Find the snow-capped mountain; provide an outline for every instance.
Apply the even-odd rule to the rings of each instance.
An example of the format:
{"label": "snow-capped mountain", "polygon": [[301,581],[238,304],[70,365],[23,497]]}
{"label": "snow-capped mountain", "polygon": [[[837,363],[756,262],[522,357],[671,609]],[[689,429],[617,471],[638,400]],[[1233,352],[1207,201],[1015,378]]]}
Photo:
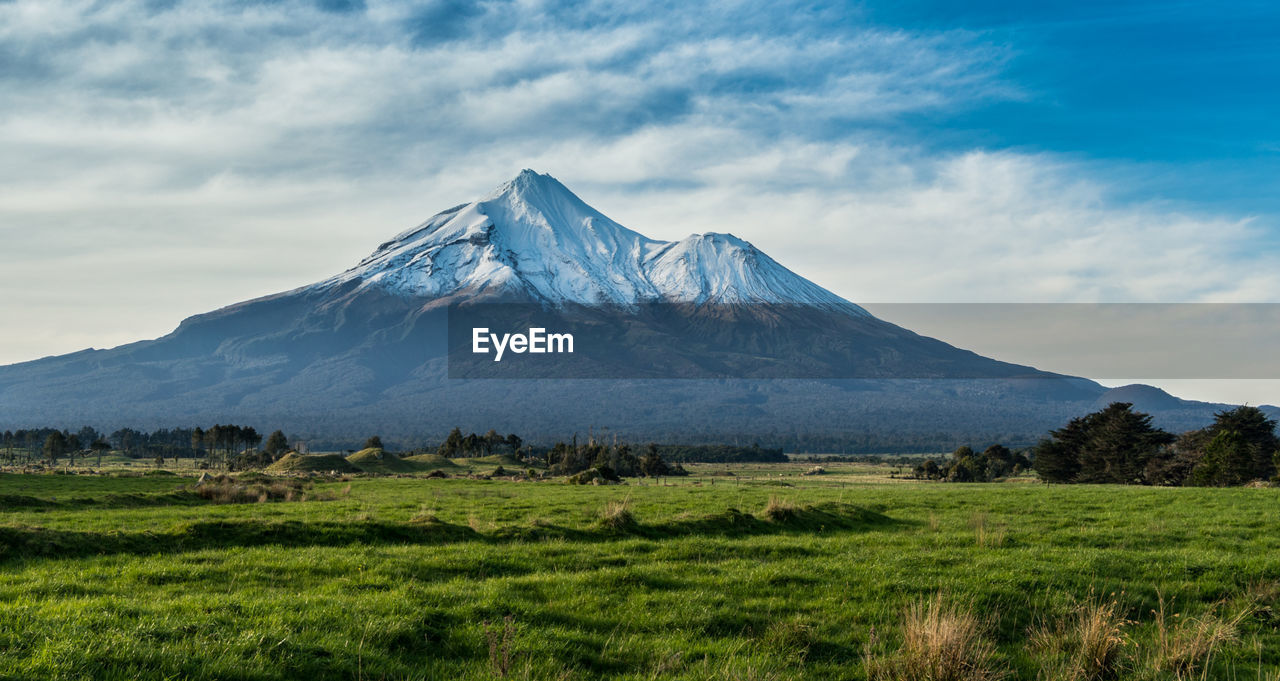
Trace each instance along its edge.
{"label": "snow-capped mountain", "polygon": [[676,242],[657,241],[620,225],[587,204],[553,177],[526,170],[482,199],[447,210],[388,241],[352,269],[317,285],[321,288],[333,288],[356,281],[359,288],[376,287],[401,295],[445,299],[461,294],[526,295],[549,304],[630,305],[641,303],[789,303],[838,309],[852,315],[867,315],[863,309],[791,272],[747,242],[727,233],[696,234]]}
{"label": "snow-capped mountain", "polygon": [[[784,446],[887,449],[908,441],[937,451],[963,442],[1031,440],[1070,417],[1090,412],[1106,390],[1096,383],[990,359],[890,324],[783,267],[750,244],[729,234],[702,234],[671,243],[650,239],[607,218],[549,176],[525,171],[480,200],[445,211],[388,241],[352,269],[315,284],[190,317],[162,338],[0,367],[0,429],[51,425],[154,428],[226,422],[249,423],[335,444],[352,443],[376,432],[410,446],[425,444],[456,426],[479,433],[492,428],[544,440],[603,425],[621,437],[671,441],[751,442]],[[450,377],[450,311],[489,301],[519,303],[538,312],[586,311],[584,321],[622,352],[592,355],[585,340],[574,377],[598,380],[461,380]],[[1203,425],[1219,406],[1171,400],[1162,401],[1156,418],[1170,427]],[[716,376],[730,380],[632,380],[651,376]]]}

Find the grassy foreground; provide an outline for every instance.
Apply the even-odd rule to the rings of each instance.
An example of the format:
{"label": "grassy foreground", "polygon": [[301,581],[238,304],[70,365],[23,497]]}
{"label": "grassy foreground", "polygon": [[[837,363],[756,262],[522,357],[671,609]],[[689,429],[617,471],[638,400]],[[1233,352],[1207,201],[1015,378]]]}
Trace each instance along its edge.
{"label": "grassy foreground", "polygon": [[573,486],[554,482],[366,477],[318,483],[276,502],[215,504],[190,489],[192,479],[173,476],[0,475],[0,679],[651,679],[1173,678],[1272,679],[1280,677],[1280,490],[1134,488],[1024,484],[948,485],[887,480],[884,470],[850,466],[823,476],[799,476],[802,466],[707,467],[676,485]]}

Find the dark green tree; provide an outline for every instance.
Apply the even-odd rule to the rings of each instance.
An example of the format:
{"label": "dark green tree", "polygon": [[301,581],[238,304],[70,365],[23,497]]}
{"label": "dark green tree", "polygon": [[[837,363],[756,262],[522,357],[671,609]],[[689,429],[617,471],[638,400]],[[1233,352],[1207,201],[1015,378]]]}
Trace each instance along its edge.
{"label": "dark green tree", "polygon": [[914,476],[919,479],[935,480],[940,479],[943,475],[941,469],[933,459],[926,459],[925,461],[917,465],[914,470]]}
{"label": "dark green tree", "polygon": [[190,447],[194,456],[201,456],[205,446],[205,432],[201,427],[197,427],[191,432],[190,439]]}
{"label": "dark green tree", "polygon": [[379,435],[375,435],[368,438],[365,442],[363,448],[366,449],[383,449],[383,444]]}
{"label": "dark green tree", "polygon": [[1152,461],[1163,455],[1162,449],[1175,440],[1174,436],[1153,426],[1150,415],[1133,411],[1132,404],[1118,402],[1088,416],[1072,419],[1064,428],[1050,432],[1051,437],[1035,447],[1035,468],[1045,482],[1087,482],[1094,483],[1147,484]]}
{"label": "dark green tree", "polygon": [[1148,462],[1146,478],[1151,485],[1178,486],[1190,483],[1191,473],[1203,458],[1205,450],[1212,439],[1208,428],[1185,432],[1178,436],[1174,443],[1165,449],[1160,456],[1155,457]]}
{"label": "dark green tree", "polygon": [[77,434],[65,435],[66,439],[66,452],[70,460],[70,465],[74,466],[76,458],[80,453],[83,448],[82,442]]}
{"label": "dark green tree", "polygon": [[104,439],[100,437],[90,444],[90,448],[95,454],[97,458],[96,466],[101,469],[103,454],[111,449],[111,445]]}
{"label": "dark green tree", "polygon": [[44,441],[42,450],[45,458],[49,460],[51,464],[56,464],[59,457],[63,455],[66,451],[66,437],[59,431],[55,430],[48,435]]}
{"label": "dark green tree", "polygon": [[1256,407],[1248,406],[1242,406],[1215,413],[1215,422],[1208,429],[1211,439],[1226,431],[1234,432],[1241,439],[1247,449],[1251,463],[1247,475],[1249,479],[1270,479],[1277,471],[1272,457],[1280,448],[1280,440],[1275,433],[1276,421],[1267,418],[1266,414]]}
{"label": "dark green tree", "polygon": [[661,477],[670,475],[670,468],[660,455],[656,444],[652,443],[648,445],[645,455],[640,460],[639,466],[641,475],[651,477]]}
{"label": "dark green tree", "polygon": [[459,428],[455,427],[450,432],[445,440],[437,450],[440,455],[451,458],[457,457],[461,455],[464,442],[464,439]]}
{"label": "dark green tree", "polygon": [[493,454],[496,448],[505,444],[506,439],[495,430],[491,429],[481,437],[480,444],[486,456]]}
{"label": "dark green tree", "polygon": [[981,481],[985,466],[981,465],[970,446],[961,446],[954,451],[949,462],[945,479],[950,482],[972,482]]}
{"label": "dark green tree", "polygon": [[1051,483],[1067,483],[1076,482],[1081,470],[1080,452],[1088,439],[1090,430],[1098,417],[1096,413],[1071,419],[1063,428],[1050,432],[1050,437],[1041,441],[1033,450],[1033,467],[1042,480]]}
{"label": "dark green tree", "polygon": [[1243,435],[1232,430],[1221,430],[1206,447],[1203,457],[1193,470],[1190,477],[1191,484],[1201,486],[1216,486],[1220,487],[1241,485],[1253,478],[1255,464],[1252,445]]}
{"label": "dark green tree", "polygon": [[1133,411],[1131,403],[1113,403],[1096,414],[1097,418],[1092,422],[1087,440],[1080,452],[1081,471],[1079,482],[1132,484],[1147,482],[1145,476],[1149,462],[1159,454],[1160,448],[1173,442],[1176,437],[1153,426],[1151,415]]}
{"label": "dark green tree", "polygon": [[264,452],[274,459],[287,452],[289,448],[288,441],[282,431],[276,430],[268,436],[264,445]]}
{"label": "dark green tree", "polygon": [[87,449],[91,443],[101,437],[100,433],[90,426],[85,425],[76,434],[80,443]]}
{"label": "dark green tree", "polygon": [[243,427],[238,434],[238,442],[244,450],[252,449],[258,446],[262,440],[262,436],[252,427]]}

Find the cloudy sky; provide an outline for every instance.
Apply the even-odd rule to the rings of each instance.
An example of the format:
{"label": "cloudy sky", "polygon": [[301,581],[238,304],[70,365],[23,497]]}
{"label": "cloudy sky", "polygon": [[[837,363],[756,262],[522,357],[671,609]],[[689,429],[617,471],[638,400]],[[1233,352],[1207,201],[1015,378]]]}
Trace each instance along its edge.
{"label": "cloudy sky", "polygon": [[652,237],[673,239],[704,231],[727,231],[746,238],[794,270],[856,302],[1280,302],[1280,41],[1280,10],[1272,3],[979,2],[719,3],[379,1],[246,2],[0,0],[0,273],[0,363],[159,336],[191,314],[315,281],[349,267],[386,238],[444,208],[478,197],[526,167],[553,174],[611,217]]}

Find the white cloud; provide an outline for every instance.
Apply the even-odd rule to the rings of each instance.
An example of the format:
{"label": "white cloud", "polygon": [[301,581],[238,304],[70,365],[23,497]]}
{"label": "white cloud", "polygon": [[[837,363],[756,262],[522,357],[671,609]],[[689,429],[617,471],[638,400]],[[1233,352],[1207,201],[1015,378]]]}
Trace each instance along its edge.
{"label": "white cloud", "polygon": [[19,66],[0,78],[0,175],[0,314],[25,332],[0,342],[0,363],[158,335],[189,314],[317,280],[353,263],[387,237],[445,207],[476,197],[526,166],[553,173],[615,219],[652,236],[677,239],[695,231],[728,231],[749,239],[787,266],[856,301],[1273,300],[1280,292],[1274,256],[1247,253],[1257,228],[1248,220],[1162,204],[1118,202],[1091,168],[1048,155],[976,150],[928,154],[905,134],[887,135],[883,124],[905,113],[931,113],[1025,95],[1000,75],[1008,51],[965,33],[914,34],[867,27],[815,28],[768,4],[691,5],[664,17],[633,16],[625,4],[584,9],[615,19],[595,28],[561,19],[565,9],[526,1],[496,10],[455,41],[416,45],[403,22],[415,12],[400,3],[372,3],[366,15],[333,15],[302,5],[184,4],[152,14],[141,3],[19,2],[0,5],[0,56]]}

